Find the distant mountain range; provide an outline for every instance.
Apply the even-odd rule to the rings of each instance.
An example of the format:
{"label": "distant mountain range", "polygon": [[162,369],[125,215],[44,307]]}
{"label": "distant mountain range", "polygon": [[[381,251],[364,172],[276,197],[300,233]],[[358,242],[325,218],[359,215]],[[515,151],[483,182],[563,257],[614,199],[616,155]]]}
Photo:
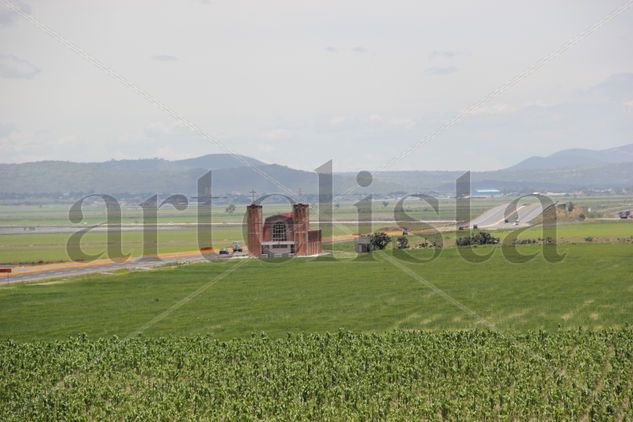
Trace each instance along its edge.
{"label": "distant mountain range", "polygon": [[100,163],[91,163],[102,168],[132,170],[176,170],[199,169],[222,170],[243,167],[250,167],[265,166],[265,163],[250,157],[240,155],[222,154],[210,154],[195,158],[171,161],[162,159],[117,160],[113,160]]}
{"label": "distant mountain range", "polygon": [[[250,157],[225,154],[212,154],[192,159],[171,161],[162,159],[116,160],[99,163],[78,163],[59,161],[47,161],[18,164],[0,164],[0,195],[17,195],[75,193],[143,194],[148,193],[173,193],[196,194],[196,180],[208,170],[213,170],[213,194],[246,194],[253,189],[259,193],[295,193],[300,190],[306,194],[317,193],[317,174],[274,164],[268,164]],[[546,157],[533,157],[507,169],[472,173],[473,188],[496,188],[507,192],[566,191],[582,189],[633,188],[633,144],[620,147],[597,151],[581,149],[564,150]],[[391,172],[376,172],[371,187],[359,189],[352,173],[338,173],[334,175],[335,192],[340,193],[352,188],[358,193],[421,192],[435,192],[452,193],[455,188],[455,179],[464,173],[460,171],[395,171]]]}
{"label": "distant mountain range", "polygon": [[633,144],[602,150],[576,149],[563,150],[546,157],[531,157],[510,168],[512,170],[530,170],[553,169],[558,169],[578,167],[591,167],[604,165],[614,163],[633,163]]}

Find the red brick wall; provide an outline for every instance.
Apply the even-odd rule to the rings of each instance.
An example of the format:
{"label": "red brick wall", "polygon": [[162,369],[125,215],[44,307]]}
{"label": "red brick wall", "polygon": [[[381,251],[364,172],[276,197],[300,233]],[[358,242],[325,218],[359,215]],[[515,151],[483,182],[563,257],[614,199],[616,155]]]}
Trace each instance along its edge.
{"label": "red brick wall", "polygon": [[259,256],[261,253],[261,245],[263,230],[263,214],[261,205],[252,204],[247,207],[247,244],[249,255],[254,256]]}
{"label": "red brick wall", "polygon": [[308,255],[316,255],[322,253],[322,234],[321,229],[310,229],[308,232]]}
{"label": "red brick wall", "polygon": [[296,255],[301,256],[309,255],[308,250],[308,240],[309,218],[309,205],[298,203],[293,205],[294,217],[294,233],[295,249]]}

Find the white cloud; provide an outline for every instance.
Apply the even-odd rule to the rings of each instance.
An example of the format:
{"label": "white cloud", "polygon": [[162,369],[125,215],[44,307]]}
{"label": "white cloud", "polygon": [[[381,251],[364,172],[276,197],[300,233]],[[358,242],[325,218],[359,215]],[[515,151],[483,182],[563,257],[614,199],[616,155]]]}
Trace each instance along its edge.
{"label": "white cloud", "polygon": [[384,124],[385,120],[383,116],[376,114],[372,114],[374,115],[370,115],[367,119],[369,122],[377,124]]}
{"label": "white cloud", "polygon": [[435,60],[447,62],[458,59],[461,57],[468,56],[471,54],[464,50],[434,50],[428,56],[431,60]]}
{"label": "white cloud", "polygon": [[0,77],[12,79],[32,79],[41,71],[36,66],[29,62],[16,56],[9,54],[0,54]]}
{"label": "white cloud", "polygon": [[[212,7],[203,7],[198,0],[163,3],[160,14],[146,14],[151,2],[144,0],[105,10],[88,2],[32,2],[33,11],[54,30],[61,31],[106,64],[239,153],[260,155],[259,142],[277,147],[270,160],[310,169],[315,162],[333,158],[341,170],[344,160],[353,161],[357,149],[369,150],[375,158],[362,166],[376,166],[418,140],[425,138],[458,112],[506,82],[584,27],[610,11],[610,2],[589,2],[571,10],[566,3],[538,1],[538,5],[493,1],[489,8],[495,12],[473,20],[477,7],[467,2],[451,5],[397,0],[388,8],[378,2],[251,2],[246,15],[241,2],[216,1]],[[20,159],[63,158],[85,160],[150,157],[154,154],[186,154],[190,156],[223,152],[223,148],[191,133],[184,125],[160,122],[145,128],[147,122],[170,119],[161,110],[66,49],[49,41],[0,3],[0,52],[26,59],[43,70],[33,81],[0,78],[0,116],[42,141],[21,151]],[[423,168],[430,165],[448,169],[470,165],[471,141],[489,142],[493,132],[516,149],[516,138],[538,155],[584,142],[617,143],[630,127],[633,95],[626,78],[617,79],[621,83],[596,90],[591,98],[569,98],[573,93],[597,84],[608,75],[633,69],[633,55],[628,54],[633,28],[627,20],[619,19],[592,35],[580,50],[574,49],[499,96],[481,110],[417,149],[418,162],[397,164],[402,168]],[[496,160],[515,160],[503,147],[490,149],[479,165]],[[534,19],[543,19],[542,29],[526,38],[526,29]],[[551,107],[525,107],[535,99],[546,101]],[[291,128],[293,139],[275,140],[289,135],[276,129]],[[104,37],[100,27],[117,28]],[[11,78],[23,74],[8,67]],[[425,160],[428,151],[435,154],[433,160]],[[23,142],[13,133],[11,142]],[[79,152],[73,142],[85,146]]]}
{"label": "white cloud", "polygon": [[58,145],[66,147],[71,146],[77,146],[82,144],[82,141],[75,135],[67,135],[59,138],[57,142]]}
{"label": "white cloud", "polygon": [[348,121],[348,117],[346,116],[335,116],[331,118],[329,123],[333,126],[339,126],[343,124]]}
{"label": "white cloud", "polygon": [[360,46],[357,46],[352,48],[352,51],[356,53],[367,53],[368,51],[369,50],[364,47]]}
{"label": "white cloud", "polygon": [[193,137],[201,137],[198,135],[193,133],[189,127],[182,121],[178,120],[173,120],[168,122],[158,121],[149,124],[145,130],[145,133],[148,138],[156,138]]}
{"label": "white cloud", "polygon": [[334,129],[351,130],[361,128],[378,127],[386,129],[410,129],[415,128],[417,124],[416,121],[410,118],[401,116],[386,116],[375,113],[367,116],[357,116],[353,117],[349,116],[334,116],[329,121],[329,126]]}
{"label": "white cloud", "polygon": [[15,128],[11,125],[0,124],[0,139],[1,139],[10,134],[14,129]]}
{"label": "white cloud", "polygon": [[[50,151],[55,151],[59,146],[59,150],[64,150],[66,140],[52,139],[44,133],[39,133],[15,129],[12,129],[0,139],[0,157],[2,157],[2,162],[14,162],[37,161],[55,159],[61,159],[61,157],[53,157]],[[67,150],[66,154],[70,155]]]}
{"label": "white cloud", "polygon": [[475,115],[484,115],[503,114],[516,112],[517,108],[510,105],[501,103],[496,103],[498,104],[483,105],[474,109],[469,111],[468,114]]}
{"label": "white cloud", "polygon": [[289,130],[284,128],[276,128],[265,133],[264,136],[266,139],[273,140],[286,140],[291,139],[293,133]]}
{"label": "white cloud", "polygon": [[[17,17],[18,17],[18,13],[6,4],[2,4],[0,7],[0,26],[8,25],[13,24]],[[30,6],[21,0],[13,0],[12,3],[26,14],[30,14],[31,11]]]}
{"label": "white cloud", "polygon": [[360,54],[368,53],[369,51],[366,47],[360,46],[356,46],[349,48],[350,47],[343,48],[339,48],[332,46],[328,46],[324,48],[324,52],[325,51],[329,53],[336,53],[340,51],[343,52],[350,52]]}
{"label": "white cloud", "polygon": [[432,59],[450,59],[454,58],[457,54],[455,51],[441,50],[436,50],[432,52],[431,52],[429,56]]}
{"label": "white cloud", "polygon": [[402,117],[394,117],[389,120],[389,124],[395,127],[397,127],[405,129],[412,129],[416,127],[416,122],[413,120],[408,118]]}
{"label": "white cloud", "polygon": [[179,61],[179,58],[175,56],[171,55],[163,54],[159,54],[151,57],[153,60],[163,62],[175,62]]}
{"label": "white cloud", "polygon": [[445,75],[457,72],[457,68],[454,66],[438,67],[440,66],[434,66],[426,69],[425,70],[425,74],[430,75]]}
{"label": "white cloud", "polygon": [[416,126],[416,122],[409,118],[399,116],[387,117],[376,114],[368,116],[367,121],[371,123],[385,127],[389,127],[401,129],[411,129]]}
{"label": "white cloud", "polygon": [[276,149],[273,145],[267,144],[259,144],[258,147],[259,150],[264,152],[269,153],[275,151]]}

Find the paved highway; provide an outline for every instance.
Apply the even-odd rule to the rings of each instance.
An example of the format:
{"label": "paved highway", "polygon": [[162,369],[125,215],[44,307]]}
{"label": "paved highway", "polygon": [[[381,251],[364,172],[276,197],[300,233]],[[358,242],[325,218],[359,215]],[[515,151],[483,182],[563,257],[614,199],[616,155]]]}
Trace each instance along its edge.
{"label": "paved highway", "polygon": [[509,213],[508,207],[510,203],[500,205],[487,211],[480,216],[472,220],[470,224],[471,229],[475,224],[478,228],[495,229],[510,229],[520,227],[526,227],[530,225],[530,222],[539,217],[543,211],[540,202],[528,203],[519,204],[514,212]]}
{"label": "paved highway", "polygon": [[155,268],[170,263],[178,263],[201,262],[207,260],[213,260],[220,259],[220,256],[215,253],[209,253],[207,259],[198,251],[186,252],[167,254],[161,254],[159,260],[145,260],[138,258],[131,258],[124,262],[116,262],[112,260],[100,260],[89,262],[71,262],[26,266],[17,266],[12,268],[13,272],[7,277],[0,277],[0,284],[40,280],[50,278],[64,278],[73,277],[100,272],[111,272],[123,269],[134,270]]}

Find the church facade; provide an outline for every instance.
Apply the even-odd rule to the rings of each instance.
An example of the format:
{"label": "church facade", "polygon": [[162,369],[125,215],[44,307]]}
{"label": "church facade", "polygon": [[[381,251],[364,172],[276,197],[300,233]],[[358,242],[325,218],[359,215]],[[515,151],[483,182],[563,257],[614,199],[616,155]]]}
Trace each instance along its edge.
{"label": "church facade", "polygon": [[293,205],[293,211],[276,215],[263,219],[263,208],[261,204],[252,204],[247,207],[247,243],[249,255],[259,257],[304,256],[318,255],[322,253],[322,237],[320,229],[309,229],[309,204],[298,203]]}

